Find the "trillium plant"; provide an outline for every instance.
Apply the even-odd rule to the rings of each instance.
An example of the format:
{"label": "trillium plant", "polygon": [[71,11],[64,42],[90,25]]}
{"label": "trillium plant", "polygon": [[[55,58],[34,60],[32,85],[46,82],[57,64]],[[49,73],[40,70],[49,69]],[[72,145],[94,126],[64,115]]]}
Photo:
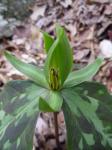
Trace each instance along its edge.
{"label": "trillium plant", "polygon": [[103,62],[102,58],[97,58],[94,62],[88,65],[84,68],[80,70],[76,71],[72,71],[73,60],[72,51],[66,34],[63,28],[58,25],[56,27],[56,38],[54,38],[47,33],[43,31],[44,46],[47,56],[43,69],[38,68],[37,65],[27,64],[17,58],[10,53],[5,50],[5,56],[10,63],[18,70],[30,78],[27,80],[16,80],[8,82],[3,89],[0,94],[0,150],[31,150],[33,146],[33,136],[36,122],[39,112],[53,112],[54,114],[56,136],[56,140],[58,147],[59,145],[57,115],[58,112],[63,111],[66,126],[67,134],[67,150],[108,150],[112,149],[112,96],[108,92],[105,86],[99,83],[91,81],[92,77],[96,74]]}

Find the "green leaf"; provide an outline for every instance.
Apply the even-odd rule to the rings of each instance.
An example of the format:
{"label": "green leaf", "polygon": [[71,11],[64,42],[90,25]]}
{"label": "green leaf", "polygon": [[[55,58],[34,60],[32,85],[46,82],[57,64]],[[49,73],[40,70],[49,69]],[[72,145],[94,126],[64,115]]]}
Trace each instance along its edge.
{"label": "green leaf", "polygon": [[[96,150],[101,148],[102,149],[111,149],[112,147],[112,119],[108,119],[109,118],[105,116],[108,114],[112,118],[112,111],[100,101],[96,99],[86,95],[83,95],[81,92],[81,95],[77,94],[74,87],[69,89],[66,89],[62,90],[62,94],[64,99],[63,106],[63,111],[64,113],[68,136],[68,150],[74,150],[74,148],[78,149],[77,150],[85,149],[91,150],[95,149]],[[101,113],[105,113],[102,115],[100,112],[104,110],[105,111]],[[68,123],[68,117],[69,119],[71,115],[71,118]],[[73,133],[70,132],[74,131],[73,132]],[[107,124],[106,122],[107,120]],[[72,133],[72,137],[71,135]]]}
{"label": "green leaf", "polygon": [[14,56],[10,53],[9,52],[5,52],[5,55],[9,62],[18,70],[27,76],[33,81],[39,85],[44,87],[48,87],[48,84],[46,80],[42,70],[41,70],[36,66],[29,64],[27,64],[23,62]]}
{"label": "green leaf", "polygon": [[50,91],[48,98],[48,103],[51,108],[55,111],[60,111],[63,103],[63,99],[60,93],[56,91]]}
{"label": "green leaf", "polygon": [[64,87],[72,87],[79,84],[92,78],[97,72],[101,66],[103,61],[102,59],[98,58],[91,64],[90,64],[84,68],[78,71],[74,71],[70,73],[67,79],[64,84]]}
{"label": "green leaf", "polygon": [[54,41],[54,40],[48,33],[44,32],[43,33],[44,43],[45,51],[47,54],[52,45]]}
{"label": "green leaf", "polygon": [[112,95],[110,95],[106,87],[102,84],[97,82],[92,82],[93,81],[89,82],[85,82],[80,84],[80,85],[73,87],[74,91],[78,92],[80,94],[89,96],[99,100],[107,105],[108,105],[108,108],[109,106],[111,110],[112,108]]}
{"label": "green leaf", "polygon": [[40,98],[39,101],[39,110],[43,112],[53,112],[54,110],[49,106],[48,102],[45,102],[47,101],[42,98]]}
{"label": "green leaf", "polygon": [[62,31],[62,27],[58,24],[56,24],[56,33],[57,37],[60,37]]}
{"label": "green leaf", "polygon": [[75,139],[76,138],[77,140],[77,136],[73,134],[75,134],[75,128],[76,122],[75,115],[73,115],[70,109],[64,100],[62,109],[63,111],[65,120],[67,132],[67,150],[74,150],[76,148]]}
{"label": "green leaf", "polygon": [[63,103],[63,99],[60,93],[61,92],[55,91],[50,91],[46,90],[46,93],[40,98],[39,103],[40,110],[43,110],[45,112],[56,112],[60,111]]}
{"label": "green leaf", "polygon": [[98,100],[100,104],[100,105],[97,111],[98,113],[98,114],[102,120],[103,120],[104,124],[108,124],[108,126],[112,125],[112,95],[110,95],[106,87],[100,83],[94,82],[85,82],[81,84],[80,85],[73,88],[73,90],[80,94],[80,95],[84,95],[88,97],[93,99],[93,98]]}
{"label": "green leaf", "polygon": [[59,84],[62,85],[65,80],[67,77],[72,67],[73,60],[72,57],[72,51],[70,46],[66,35],[63,28],[60,27],[60,34],[58,34],[56,39],[52,46],[51,47],[48,53],[48,54],[45,65],[45,69],[46,79],[47,79],[49,83],[50,81],[50,73],[53,68],[57,73],[59,78],[58,79]]}
{"label": "green leaf", "polygon": [[[107,144],[112,150],[112,111],[109,107],[104,104],[106,103],[103,103],[100,101],[92,97],[87,96],[86,98],[89,98],[87,99],[93,102],[95,101],[100,104],[99,105],[99,106],[97,110],[96,114],[100,121],[98,122],[95,117],[94,119],[93,117],[93,121],[95,122],[97,121],[97,123],[94,123],[95,129],[96,127],[97,132],[101,133],[99,134],[102,135],[102,142],[101,140],[102,145],[106,146]],[[102,122],[102,126],[101,128],[101,124]]]}
{"label": "green leaf", "polygon": [[[88,124],[86,122],[86,126],[84,123],[84,119],[82,118],[79,119],[76,115],[75,116],[65,101],[63,104],[63,109],[65,120],[67,131],[67,150],[75,150],[73,149],[82,150],[93,150],[92,145],[96,144],[95,143],[95,141],[92,132],[91,134],[91,130],[88,128]],[[83,127],[83,130],[80,128]],[[68,118],[70,118],[69,120],[68,122]],[[97,150],[96,148],[95,146],[95,150]],[[87,131],[90,130],[90,132]]]}
{"label": "green leaf", "polygon": [[[84,119],[80,117],[80,119],[72,112],[70,108],[66,102],[63,102],[63,111],[66,125],[67,133],[67,150],[75,150],[73,149],[79,150],[93,150],[94,148],[92,149],[92,145],[94,144],[93,134],[90,132],[92,131],[91,128],[89,130],[88,126],[89,126],[87,122],[86,121],[86,126],[84,123]],[[83,129],[80,128],[83,127]],[[89,138],[89,139],[86,138],[90,137]],[[68,119],[69,117],[69,121]],[[95,150],[97,150],[96,148]]]}
{"label": "green leaf", "polygon": [[[39,109],[38,108],[38,98],[42,96],[46,91],[45,89],[38,86],[31,81],[23,81],[19,80],[17,81],[12,81],[8,83],[0,94],[0,101],[1,105],[0,114],[2,114],[2,116],[0,118],[0,149],[3,150],[10,150],[14,149],[15,150],[20,150],[24,149],[31,150],[32,148],[33,139],[33,135],[35,127],[35,124],[36,122]],[[29,135],[30,132],[30,137]]]}

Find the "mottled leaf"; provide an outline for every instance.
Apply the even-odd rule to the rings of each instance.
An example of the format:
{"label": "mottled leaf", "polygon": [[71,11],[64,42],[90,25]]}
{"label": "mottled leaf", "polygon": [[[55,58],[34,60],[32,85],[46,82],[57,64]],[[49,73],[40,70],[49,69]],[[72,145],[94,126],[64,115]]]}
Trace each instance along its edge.
{"label": "mottled leaf", "polygon": [[[110,109],[98,100],[89,96],[81,94],[82,95],[77,94],[75,90],[73,88],[71,89],[66,89],[62,90],[62,94],[64,98],[63,110],[64,112],[66,124],[68,135],[68,150],[74,150],[75,147],[78,150],[94,150],[92,149],[99,150],[100,148],[103,149],[111,149],[112,147],[112,124],[110,120],[107,119],[107,120],[104,119],[106,119],[106,112],[112,117],[112,113]],[[101,108],[103,108],[105,110],[103,115],[101,115]],[[68,119],[66,118],[70,118],[71,115],[71,118],[68,124]],[[72,129],[73,131],[72,137],[71,135]],[[107,124],[106,121],[108,120]]]}
{"label": "mottled leaf", "polygon": [[63,107],[62,108],[64,115],[66,125],[67,133],[67,150],[73,150],[75,147],[76,149],[75,138],[77,139],[78,138],[75,132],[75,127],[76,129],[75,125],[76,127],[76,122],[75,115],[73,115],[69,107],[66,103],[67,102],[63,102]]}
{"label": "mottled leaf", "polygon": [[[38,108],[38,97],[42,96],[45,92],[46,90],[45,89],[38,86],[31,81],[23,81],[20,80],[16,81],[12,81],[8,83],[0,94],[0,101],[1,105],[0,114],[2,114],[0,118],[0,149],[3,150],[21,150],[25,149],[30,150],[32,149],[33,133],[34,133],[35,125],[39,109]],[[30,133],[30,137],[29,135]]]}
{"label": "mottled leaf", "polygon": [[105,86],[103,84],[96,82],[92,82],[88,81],[90,82],[85,82],[80,84],[80,85],[73,87],[75,89],[73,90],[83,95],[87,95],[96,99],[101,100],[99,101],[103,102],[111,108],[112,108],[112,97]]}

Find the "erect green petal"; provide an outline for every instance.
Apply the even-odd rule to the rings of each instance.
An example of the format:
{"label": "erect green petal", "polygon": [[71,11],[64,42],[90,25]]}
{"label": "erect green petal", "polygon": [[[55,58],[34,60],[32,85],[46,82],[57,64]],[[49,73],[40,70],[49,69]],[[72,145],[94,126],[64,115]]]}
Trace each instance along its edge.
{"label": "erect green petal", "polygon": [[45,70],[46,78],[50,84],[51,81],[50,80],[50,74],[52,70],[54,70],[58,79],[58,83],[61,87],[68,75],[71,70],[73,61],[72,56],[72,51],[70,46],[66,35],[63,28],[60,27],[60,29],[57,29],[61,32],[60,33],[59,32],[55,41],[51,47],[48,53],[48,54],[45,65]]}
{"label": "erect green petal", "polygon": [[[33,145],[33,136],[38,113],[39,109],[38,107],[38,103],[39,99],[38,98],[42,96],[46,91],[45,89],[38,86],[31,81],[23,81],[17,80],[19,81],[12,81],[8,83],[0,94],[0,105],[1,103],[0,116],[2,113],[2,116],[0,118],[0,150],[25,150],[31,150]],[[29,135],[30,132],[30,137]]]}
{"label": "erect green petal", "polygon": [[48,52],[52,45],[54,41],[54,40],[48,33],[44,32],[41,33],[43,33],[44,43],[45,52],[48,53]]}
{"label": "erect green petal", "polygon": [[39,85],[44,87],[48,87],[48,84],[45,78],[43,71],[41,70],[36,66],[29,64],[23,62],[14,56],[10,53],[9,52],[5,52],[5,55],[9,62],[18,70],[27,76],[33,81]]}
{"label": "erect green petal", "polygon": [[91,64],[90,64],[84,68],[78,71],[74,71],[70,73],[67,79],[64,84],[64,87],[72,87],[79,84],[92,78],[97,72],[101,66],[103,61],[102,59],[98,58]]}

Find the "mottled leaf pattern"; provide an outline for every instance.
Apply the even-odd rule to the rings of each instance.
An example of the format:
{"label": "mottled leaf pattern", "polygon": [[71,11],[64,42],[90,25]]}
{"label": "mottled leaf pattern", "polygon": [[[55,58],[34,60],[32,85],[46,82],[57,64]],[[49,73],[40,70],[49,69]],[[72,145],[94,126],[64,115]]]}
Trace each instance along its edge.
{"label": "mottled leaf pattern", "polygon": [[[112,149],[112,112],[108,106],[101,102],[101,101],[87,95],[87,90],[85,95],[83,92],[79,93],[80,94],[76,93],[76,87],[71,89],[66,89],[62,90],[62,94],[65,100],[63,105],[63,109],[65,117],[66,125],[68,132],[68,150],[74,150],[75,147],[78,150],[94,150],[92,149],[98,150],[102,149],[100,150]],[[69,119],[71,115],[71,121],[68,122],[67,119],[68,117]],[[78,90],[77,91],[81,91],[79,89],[81,88],[77,87]],[[107,113],[109,115],[110,119],[107,117]],[[112,98],[109,94],[109,96],[112,101]],[[74,131],[74,133],[70,133],[73,131]],[[72,135],[72,136],[69,135],[73,134]]]}
{"label": "mottled leaf pattern", "polygon": [[[73,150],[76,146],[75,140],[78,139],[78,136],[76,136],[75,129],[76,122],[75,115],[73,115],[73,114],[68,106],[66,102],[63,102],[63,107],[62,108],[64,115],[66,125],[67,133],[67,149],[69,150]],[[68,119],[69,117],[69,121]]]}
{"label": "mottled leaf pattern", "polygon": [[4,89],[0,94],[0,101],[1,105],[0,114],[0,149],[3,150],[31,150],[32,148],[33,135],[36,121],[38,113],[38,100],[40,95],[41,97],[46,90],[45,89],[38,86],[31,81],[21,81],[17,80],[19,81],[12,81],[7,84]]}
{"label": "mottled leaf pattern", "polygon": [[105,103],[106,104],[111,108],[112,108],[112,96],[110,96],[110,94],[105,86],[100,83],[96,82],[83,82],[85,83],[81,83],[80,85],[72,87],[75,89],[73,90],[83,95],[87,95],[96,99],[100,100],[100,101]]}

